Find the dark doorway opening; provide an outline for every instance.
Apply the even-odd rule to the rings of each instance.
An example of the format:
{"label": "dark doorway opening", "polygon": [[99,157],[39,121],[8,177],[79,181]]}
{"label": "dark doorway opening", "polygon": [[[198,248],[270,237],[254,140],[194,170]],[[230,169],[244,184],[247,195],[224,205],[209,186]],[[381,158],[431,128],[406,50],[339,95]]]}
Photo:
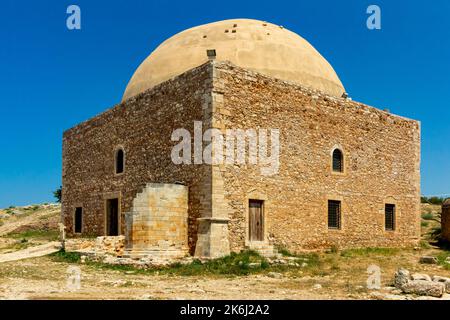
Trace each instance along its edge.
{"label": "dark doorway opening", "polygon": [[263,207],[264,201],[260,200],[249,200],[249,241],[264,241],[264,212]]}
{"label": "dark doorway opening", "polygon": [[113,198],[115,199],[108,199],[106,203],[106,232],[107,236],[115,236],[119,235],[119,202],[117,198]]}

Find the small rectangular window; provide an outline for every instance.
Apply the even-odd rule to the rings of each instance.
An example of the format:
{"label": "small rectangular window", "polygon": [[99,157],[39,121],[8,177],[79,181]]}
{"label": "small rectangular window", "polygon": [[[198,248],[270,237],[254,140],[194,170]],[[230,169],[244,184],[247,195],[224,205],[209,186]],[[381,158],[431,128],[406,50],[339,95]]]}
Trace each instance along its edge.
{"label": "small rectangular window", "polygon": [[77,233],[82,233],[82,209],[81,207],[77,207],[75,211],[75,223],[74,232]]}
{"label": "small rectangular window", "polygon": [[395,205],[393,204],[385,204],[385,230],[391,231],[395,230]]}
{"label": "small rectangular window", "polygon": [[340,229],[341,227],[341,201],[329,200],[328,203],[328,227],[331,229]]}

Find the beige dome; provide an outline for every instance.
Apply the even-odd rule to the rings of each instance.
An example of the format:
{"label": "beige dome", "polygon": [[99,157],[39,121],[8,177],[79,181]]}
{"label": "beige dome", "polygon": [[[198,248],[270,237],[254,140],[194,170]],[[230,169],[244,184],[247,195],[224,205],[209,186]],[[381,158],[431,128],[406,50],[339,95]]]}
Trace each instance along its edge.
{"label": "beige dome", "polygon": [[137,69],[128,84],[123,97],[123,101],[144,91],[158,84],[204,63],[208,60],[206,49],[216,49],[216,60],[229,61],[238,66],[280,79],[292,81],[334,96],[341,97],[345,90],[337,75],[330,64],[308,42],[298,35],[280,26],[256,20],[244,19],[231,19],[212,23],[195,27],[181,32],[166,40],[151,53]]}

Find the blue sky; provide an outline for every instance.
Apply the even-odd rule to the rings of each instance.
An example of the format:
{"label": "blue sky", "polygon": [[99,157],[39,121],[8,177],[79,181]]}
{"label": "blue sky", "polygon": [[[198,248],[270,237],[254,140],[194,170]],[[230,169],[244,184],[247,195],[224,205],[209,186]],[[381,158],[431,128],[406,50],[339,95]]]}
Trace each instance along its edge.
{"label": "blue sky", "polygon": [[[304,37],[318,49],[333,66],[353,99],[384,109],[389,108],[393,113],[420,120],[422,124],[422,192],[427,195],[450,194],[450,18],[450,0],[422,1],[379,0],[369,1],[309,1],[267,1],[263,0],[253,1],[149,1],[84,1],[21,1],[3,0],[0,5],[0,106],[2,118],[0,129],[0,207],[54,201],[51,192],[61,184],[61,148],[62,132],[76,124],[97,114],[119,102],[129,79],[139,64],[161,42],[172,35],[189,27],[228,18],[254,18],[282,25]],[[66,28],[66,8],[71,4],[80,5],[82,15],[82,30],[71,31]],[[366,8],[371,4],[380,5],[382,12],[382,29],[374,31],[366,29]]]}

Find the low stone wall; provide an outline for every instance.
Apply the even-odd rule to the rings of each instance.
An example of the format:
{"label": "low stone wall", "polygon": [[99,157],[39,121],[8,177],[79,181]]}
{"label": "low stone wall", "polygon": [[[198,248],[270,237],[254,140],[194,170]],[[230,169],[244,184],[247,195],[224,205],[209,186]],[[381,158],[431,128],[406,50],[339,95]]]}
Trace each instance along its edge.
{"label": "low stone wall", "polygon": [[100,236],[102,237],[97,237],[95,245],[95,251],[97,255],[102,255],[106,254],[120,257],[124,255],[125,241],[125,236]]}
{"label": "low stone wall", "polygon": [[89,239],[85,238],[70,239],[66,240],[65,246],[67,251],[71,252],[79,252],[97,256],[112,255],[110,256],[120,257],[124,255],[125,240],[125,236],[103,236]]}

